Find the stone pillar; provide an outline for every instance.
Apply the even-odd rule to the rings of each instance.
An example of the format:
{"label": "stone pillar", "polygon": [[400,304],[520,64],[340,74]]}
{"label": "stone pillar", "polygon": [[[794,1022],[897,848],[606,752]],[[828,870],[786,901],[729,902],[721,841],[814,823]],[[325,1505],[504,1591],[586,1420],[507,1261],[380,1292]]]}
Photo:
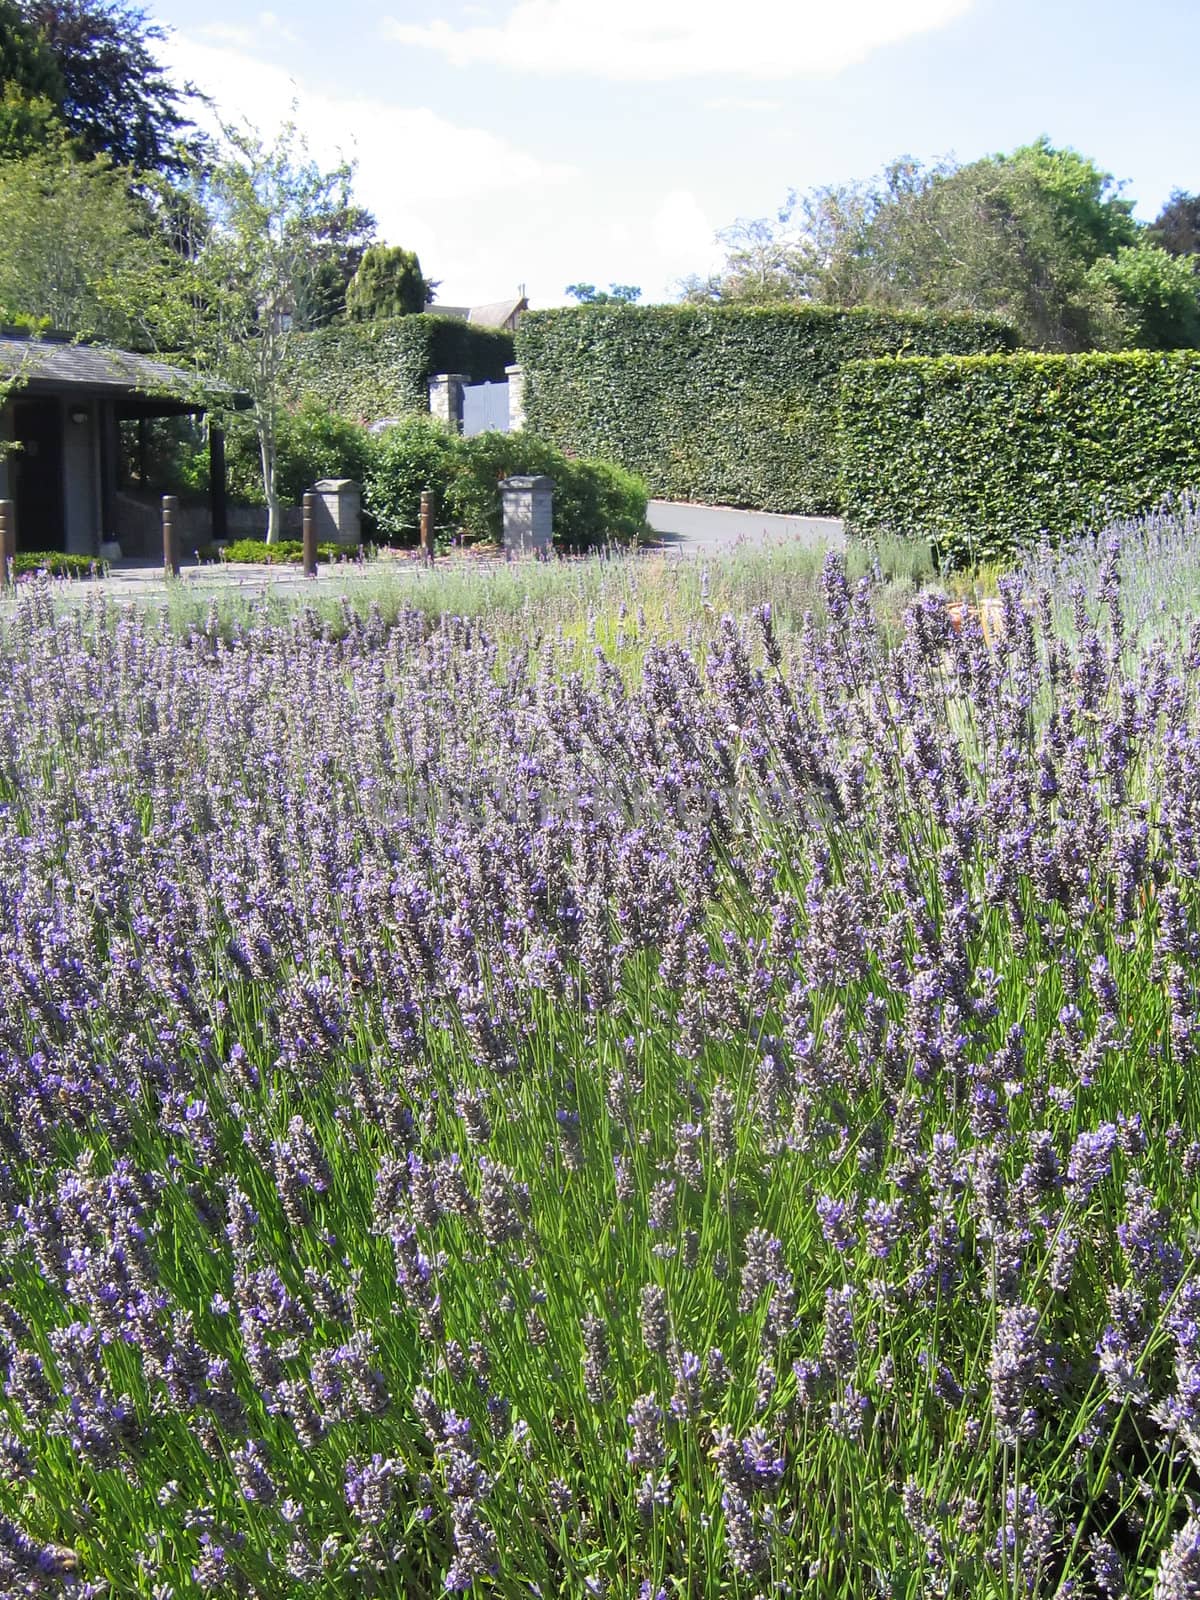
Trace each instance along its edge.
{"label": "stone pillar", "polygon": [[431,414],[446,424],[452,432],[461,433],[463,428],[464,388],[469,380],[465,374],[441,374],[429,379],[429,402]]}
{"label": "stone pillar", "polygon": [[513,432],[523,430],[526,424],[524,389],[524,372],[520,365],[506,366],[505,372],[508,385],[508,431]]}
{"label": "stone pillar", "polygon": [[349,547],[357,547],[361,542],[360,501],[360,487],[355,481],[346,479],[323,479],[314,484],[316,499],[316,530],[318,542],[325,543],[332,542]]}
{"label": "stone pillar", "polygon": [[499,485],[502,497],[504,547],[507,554],[549,555],[552,549],[552,511],[554,480],[548,477],[519,475],[503,480]]}

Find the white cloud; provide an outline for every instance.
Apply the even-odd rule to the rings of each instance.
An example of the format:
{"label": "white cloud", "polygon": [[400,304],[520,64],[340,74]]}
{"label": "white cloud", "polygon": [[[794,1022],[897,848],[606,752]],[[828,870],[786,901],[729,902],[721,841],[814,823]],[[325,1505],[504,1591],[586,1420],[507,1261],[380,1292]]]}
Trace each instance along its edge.
{"label": "white cloud", "polygon": [[677,280],[692,273],[702,273],[716,266],[719,256],[714,237],[714,225],[691,190],[673,190],[664,197],[653,216],[652,237],[656,254],[655,265],[661,278],[654,291],[656,298],[670,291]]}
{"label": "white cloud", "polygon": [[753,114],[773,113],[781,111],[783,107],[780,101],[767,98],[722,95],[704,100],[704,109],[708,111]]}
{"label": "white cloud", "polygon": [[356,187],[387,228],[392,215],[410,216],[413,207],[436,201],[462,201],[500,189],[509,191],[533,185],[556,185],[574,176],[574,168],[561,162],[543,160],[490,131],[456,124],[430,108],[393,105],[369,97],[357,98],[319,91],[284,69],[237,48],[208,44],[176,34],[162,48],[169,67],[211,95],[224,118],[248,121],[268,136],[287,119],[298,122],[316,159],[326,163],[345,157],[358,160]]}
{"label": "white cloud", "polygon": [[765,80],[835,74],[880,47],[949,22],[969,10],[974,0],[847,0],[831,5],[825,0],[744,0],[733,10],[725,0],[593,0],[518,0],[500,24],[456,27],[441,18],[420,24],[387,19],[384,30],[394,41],[439,51],[456,65],[483,64],[542,73],[574,73],[632,81],[660,81],[706,74],[736,75]]}
{"label": "white cloud", "polygon": [[216,22],[201,24],[196,29],[197,36],[205,42],[220,45],[230,45],[240,49],[249,49],[264,39],[278,38],[293,44],[298,42],[298,36],[276,13],[262,10],[252,22],[246,23]]}
{"label": "white cloud", "polygon": [[425,270],[442,283],[438,296],[447,303],[481,303],[515,293],[521,272],[530,272],[535,252],[526,238],[523,249],[513,225],[515,191],[538,193],[552,206],[560,185],[576,175],[567,163],[542,159],[487,129],[460,125],[428,107],[403,106],[321,90],[247,49],[174,33],[163,47],[166,64],[178,78],[190,80],[211,95],[223,120],[249,122],[269,138],[284,121],[293,120],[302,129],[313,157],[327,166],[343,158],[356,160],[355,196],[375,214],[380,238],[417,250]]}

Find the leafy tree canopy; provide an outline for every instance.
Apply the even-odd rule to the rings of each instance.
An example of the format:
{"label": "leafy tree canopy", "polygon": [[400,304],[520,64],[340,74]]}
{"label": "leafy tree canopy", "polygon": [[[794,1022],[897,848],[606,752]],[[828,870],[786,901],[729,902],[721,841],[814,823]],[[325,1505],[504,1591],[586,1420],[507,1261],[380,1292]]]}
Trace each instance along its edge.
{"label": "leafy tree canopy", "polygon": [[1150,240],[1175,256],[1194,256],[1200,254],[1200,196],[1175,189],[1149,230]]}
{"label": "leafy tree canopy", "polygon": [[601,304],[614,303],[633,304],[639,300],[642,292],[639,286],[611,283],[608,291],[597,290],[594,284],[580,282],[567,286],[564,292],[580,304]]}
{"label": "leafy tree canopy", "polygon": [[740,220],[720,236],[728,252],[723,273],[683,285],[691,302],[805,300],[834,305],[977,312],[1006,317],[1028,346],[1056,350],[1120,347],[1140,339],[1183,340],[1191,323],[1195,287],[1155,254],[1145,255],[1144,231],[1113,178],[1085,156],[1042,139],[1007,154],[990,156],[965,165],[948,160],[929,167],[902,157],[874,181],[792,194],[775,218]]}
{"label": "leafy tree canopy", "polygon": [[37,91],[54,101],[62,120],[84,157],[108,156],[114,163],[140,172],[159,171],[180,174],[183,160],[178,145],[194,130],[182,107],[188,94],[174,85],[156,57],[155,46],[165,35],[142,8],[122,0],[18,0],[16,8],[23,23],[43,45],[58,79],[55,87]]}
{"label": "leafy tree canopy", "polygon": [[371,321],[422,312],[437,286],[424,277],[417,254],[402,247],[376,244],[366,250],[346,292],[345,300],[347,314],[353,321]]}
{"label": "leafy tree canopy", "polygon": [[180,265],[142,200],[129,190],[124,174],[104,158],[81,162],[61,135],[38,155],[0,164],[0,314],[7,320],[30,321],[71,333],[144,348],[178,347],[185,336]]}
{"label": "leafy tree canopy", "polygon": [[360,235],[370,216],[354,205],[351,190],[353,168],[345,162],[326,172],[315,165],[295,127],[287,126],[268,144],[254,130],[224,128],[224,147],[215,160],[193,165],[191,180],[196,212],[207,224],[196,239],[189,268],[196,319],[190,342],[198,364],[248,395],[261,459],[264,494],[269,510],[268,542],[278,538],[280,499],[277,465],[286,375],[306,308],[319,302],[324,273],[349,236]]}

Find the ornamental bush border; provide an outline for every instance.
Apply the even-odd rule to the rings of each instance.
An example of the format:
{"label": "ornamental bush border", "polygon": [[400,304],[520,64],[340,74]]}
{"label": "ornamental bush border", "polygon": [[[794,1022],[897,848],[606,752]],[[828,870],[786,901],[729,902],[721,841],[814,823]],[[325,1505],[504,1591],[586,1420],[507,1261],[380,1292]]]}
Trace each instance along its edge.
{"label": "ornamental bush border", "polygon": [[871,360],[848,364],[841,377],[838,439],[843,507],[848,527],[857,533],[927,539],[947,564],[1001,561],[1045,537],[1054,542],[1081,530],[1144,514],[1175,494],[1200,487],[1200,351]]}
{"label": "ornamental bush border", "polygon": [[819,307],[651,307],[592,306],[527,313],[516,334],[517,357],[524,374],[527,426],[570,454],[606,458],[642,476],[655,496],[818,515],[837,512],[836,404],[838,374],[848,360],[879,355],[1010,350],[1016,338],[1008,326],[979,317],[892,313]]}

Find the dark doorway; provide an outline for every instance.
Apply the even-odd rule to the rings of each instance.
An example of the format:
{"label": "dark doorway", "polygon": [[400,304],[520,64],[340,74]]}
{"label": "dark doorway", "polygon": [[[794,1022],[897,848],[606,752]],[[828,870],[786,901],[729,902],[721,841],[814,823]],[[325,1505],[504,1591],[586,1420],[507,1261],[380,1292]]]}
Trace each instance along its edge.
{"label": "dark doorway", "polygon": [[58,399],[23,399],[14,404],[14,438],[18,446],[9,457],[8,464],[16,511],[16,543],[19,551],[65,550],[62,468],[62,413]]}

